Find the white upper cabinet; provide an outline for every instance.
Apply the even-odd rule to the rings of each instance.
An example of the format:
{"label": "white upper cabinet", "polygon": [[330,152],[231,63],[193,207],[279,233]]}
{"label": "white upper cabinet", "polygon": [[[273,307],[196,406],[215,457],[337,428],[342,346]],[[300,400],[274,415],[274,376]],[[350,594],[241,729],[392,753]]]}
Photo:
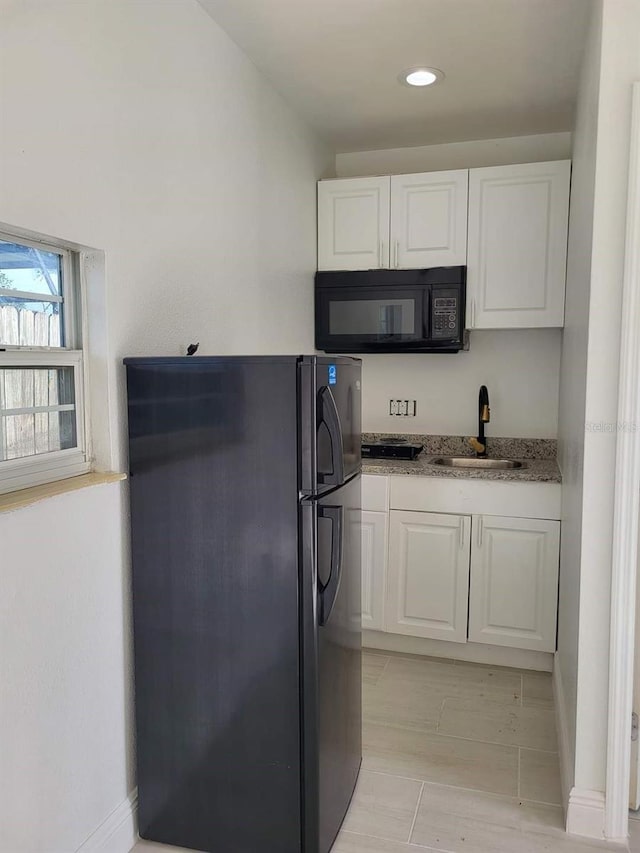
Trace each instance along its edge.
{"label": "white upper cabinet", "polygon": [[390,189],[390,177],[385,177],[330,180],[318,182],[318,270],[357,270],[389,267]]}
{"label": "white upper cabinet", "polygon": [[468,169],[461,170],[391,176],[391,268],[422,268],[444,266],[466,265],[467,251],[467,211]]}
{"label": "white upper cabinet", "polygon": [[563,327],[570,173],[570,161],[552,162],[473,169],[469,173],[469,208],[467,270],[467,327],[477,329]]}
{"label": "white upper cabinet", "polygon": [[556,649],[556,619],[557,611],[560,521],[524,519],[492,516],[473,516],[473,526],[469,610],[469,641],[549,652]]}
{"label": "white upper cabinet", "polygon": [[318,182],[318,270],[351,270],[385,268],[422,268],[466,264],[468,170],[461,170],[381,177],[330,180]]}

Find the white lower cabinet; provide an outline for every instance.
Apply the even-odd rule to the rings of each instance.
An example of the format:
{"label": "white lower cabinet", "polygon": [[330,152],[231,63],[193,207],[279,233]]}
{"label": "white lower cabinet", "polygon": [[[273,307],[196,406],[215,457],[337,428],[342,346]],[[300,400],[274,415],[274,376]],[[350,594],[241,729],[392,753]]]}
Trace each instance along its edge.
{"label": "white lower cabinet", "polygon": [[469,613],[469,640],[475,642],[550,652],[555,651],[559,556],[560,522],[556,521],[490,516],[473,516]]}
{"label": "white lower cabinet", "polygon": [[387,522],[388,516],[387,512],[367,511],[362,511],[362,627],[366,629],[384,630],[384,619],[386,584],[387,531]]}
{"label": "white lower cabinet", "polygon": [[467,619],[471,520],[470,516],[404,511],[390,511],[388,581],[385,629],[389,632],[465,643],[467,635]]}
{"label": "white lower cabinet", "polygon": [[[440,481],[433,478],[363,476],[362,551],[362,625],[365,629],[428,639],[475,643],[542,652],[555,652],[559,563],[560,521],[547,519],[559,512],[559,484],[523,484],[468,481]],[[524,517],[498,515],[509,510]]]}

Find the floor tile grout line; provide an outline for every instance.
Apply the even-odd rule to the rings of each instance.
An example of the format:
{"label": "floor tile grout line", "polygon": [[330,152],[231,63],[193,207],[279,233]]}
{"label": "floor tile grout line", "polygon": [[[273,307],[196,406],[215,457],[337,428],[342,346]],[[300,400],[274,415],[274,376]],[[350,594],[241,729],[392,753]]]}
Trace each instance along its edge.
{"label": "floor tile grout line", "polygon": [[388,667],[391,660],[391,657],[387,656],[386,659],[384,666],[378,678],[378,681],[385,673]]}
{"label": "floor tile grout line", "polygon": [[405,776],[400,774],[366,768],[362,767],[362,772],[414,782],[423,786],[423,792],[425,787],[432,786],[460,791],[473,794],[512,801],[522,800],[522,802],[558,809],[562,809],[561,803],[556,803],[540,800],[497,792],[448,784],[431,780],[420,779],[412,776]]}
{"label": "floor tile grout line", "polygon": [[[504,800],[515,801],[519,800],[518,796],[514,794],[509,794],[477,788],[471,788],[458,785],[447,784],[432,780],[420,779],[415,777],[394,773],[390,773],[383,771],[363,768],[363,772],[414,782],[423,786],[433,786],[473,794],[485,795],[491,798],[496,798]],[[526,798],[526,802],[534,804],[560,808],[560,804],[534,800]]]}
{"label": "floor tile grout line", "polygon": [[[541,712],[547,712],[553,720],[554,709],[552,704],[538,705],[521,704],[521,696],[518,696],[516,701],[511,701],[514,697],[513,692],[509,691],[508,695],[501,695],[497,691],[492,695],[466,695],[446,693],[443,690],[442,695],[446,698],[459,703],[475,704],[479,704],[486,710],[492,710],[496,707],[499,707],[506,711],[511,711],[515,709],[533,714]],[[533,700],[524,700],[527,702]],[[462,708],[463,711],[468,709]]]}
{"label": "floor tile grout line", "polygon": [[[490,706],[499,706],[507,709],[516,708],[520,709],[520,697],[515,698],[513,689],[505,690],[498,688],[479,693],[472,690],[457,693],[450,689],[450,685],[443,686],[436,683],[418,684],[408,682],[395,686],[402,689],[428,689],[431,694],[438,694],[442,697],[453,701],[484,704]],[[554,711],[552,706],[526,705],[522,708],[526,711]],[[375,683],[369,682],[374,687],[380,687],[379,681]],[[378,679],[383,678],[384,672],[380,672]],[[383,686],[389,687],[388,682]]]}
{"label": "floor tile grout line", "polygon": [[517,780],[517,796],[520,801],[521,783],[521,748],[518,748],[518,757]]}
{"label": "floor tile grout line", "polygon": [[367,721],[370,725],[381,726],[395,731],[399,731],[418,735],[435,736],[442,738],[450,738],[455,740],[519,750],[524,749],[536,752],[541,752],[547,755],[554,755],[559,756],[558,751],[525,745],[486,740],[482,740],[441,732],[437,728],[433,730],[426,729],[424,730],[386,723],[379,722]]}
{"label": "floor tile grout line", "polygon": [[424,785],[434,785],[440,787],[451,789],[483,794],[490,796],[516,800],[517,796],[473,788],[466,788],[462,786],[453,785],[435,781],[422,779],[416,777],[410,776],[378,770],[374,770],[364,767],[361,769],[365,772],[385,776],[402,779],[406,781],[412,781]]}
{"label": "floor tile grout line", "polygon": [[485,663],[469,660],[453,658],[444,658],[433,656],[400,652],[364,647],[362,651],[377,656],[386,656],[390,660],[402,660],[427,665],[431,663],[437,665],[457,665],[480,669],[497,671],[506,674],[520,675],[529,674],[552,677],[552,671],[521,668],[499,664]]}
{"label": "floor tile grout line", "polygon": [[419,810],[421,805],[422,797],[425,785],[425,782],[423,781],[421,786],[414,813],[407,840],[407,843],[411,843],[411,838],[413,833]]}
{"label": "floor tile grout line", "polygon": [[502,673],[523,676],[528,675],[552,678],[552,671],[509,666],[502,664],[485,663],[476,661],[454,658],[443,658],[435,656],[407,653],[373,648],[363,647],[363,651],[376,656],[386,657],[390,660],[405,660],[425,664],[432,663],[436,664],[468,666],[472,668],[497,671]]}
{"label": "floor tile grout line", "polygon": [[[426,851],[426,853],[456,853],[456,851],[442,848],[437,849],[414,842],[401,842],[395,841],[395,843],[412,847],[416,849],[416,851]],[[384,838],[366,833],[358,832],[351,830],[343,830],[345,835],[351,835],[362,838],[372,839],[376,841],[384,841],[394,843],[394,839]]]}
{"label": "floor tile grout line", "polygon": [[546,755],[556,755],[559,759],[559,753],[557,749],[553,750],[547,750],[518,744],[518,749],[524,750],[543,753]]}

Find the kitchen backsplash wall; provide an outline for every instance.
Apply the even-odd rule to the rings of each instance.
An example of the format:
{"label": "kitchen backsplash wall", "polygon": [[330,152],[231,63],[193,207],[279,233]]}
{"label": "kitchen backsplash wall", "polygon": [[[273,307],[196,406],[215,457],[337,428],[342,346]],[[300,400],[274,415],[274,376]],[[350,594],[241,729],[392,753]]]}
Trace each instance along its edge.
{"label": "kitchen backsplash wall", "polygon": [[[482,383],[488,386],[491,409],[491,421],[486,427],[487,435],[516,437],[557,438],[559,373],[562,332],[559,328],[524,330],[471,332],[469,351],[451,355],[424,354],[363,355],[363,429],[368,432],[423,433],[454,435],[471,435],[477,432],[478,389]],[[389,399],[416,400],[416,417],[389,415]]]}
{"label": "kitchen backsplash wall", "polygon": [[[365,431],[410,433],[471,434],[477,430],[477,394],[480,383],[488,385],[491,404],[491,422],[487,427],[487,435],[541,438],[557,438],[559,376],[562,333],[560,329],[534,329],[511,331],[472,331],[470,352],[453,355],[364,355],[363,422]],[[404,148],[343,153],[336,156],[336,175],[342,177],[470,168],[571,158],[571,133],[552,133],[519,137]],[[417,400],[417,417],[389,416],[389,399]]]}

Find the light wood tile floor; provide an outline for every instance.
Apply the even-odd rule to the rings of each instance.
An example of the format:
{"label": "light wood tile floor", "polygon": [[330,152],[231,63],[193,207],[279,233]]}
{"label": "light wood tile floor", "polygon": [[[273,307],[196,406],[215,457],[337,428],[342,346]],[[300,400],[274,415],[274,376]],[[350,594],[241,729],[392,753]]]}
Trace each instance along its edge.
{"label": "light wood tile floor", "polygon": [[[363,659],[363,765],[354,798],[332,853],[418,853],[427,851],[447,853],[589,853],[606,848],[565,835],[560,800],[559,770],[550,675],[443,660],[365,652]],[[168,853],[179,849],[140,841],[131,853]],[[640,853],[640,821],[631,820],[631,850]]]}
{"label": "light wood tile floor", "polygon": [[640,811],[629,811],[629,847],[630,853],[640,853]]}

